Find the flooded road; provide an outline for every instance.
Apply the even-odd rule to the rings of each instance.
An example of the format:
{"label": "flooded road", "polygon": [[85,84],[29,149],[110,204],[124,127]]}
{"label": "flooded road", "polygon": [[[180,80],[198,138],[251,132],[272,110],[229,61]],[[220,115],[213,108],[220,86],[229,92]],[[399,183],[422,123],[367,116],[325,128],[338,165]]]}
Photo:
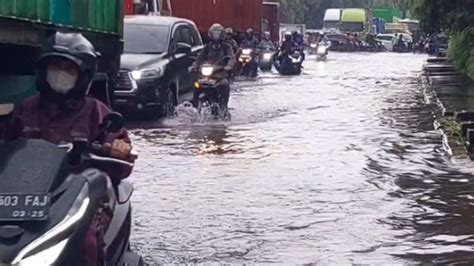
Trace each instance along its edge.
{"label": "flooded road", "polygon": [[231,102],[232,122],[191,124],[176,119],[130,125],[135,145],[141,155],[131,179],[135,184],[133,245],[151,264],[224,262],[233,263],[318,263],[322,264],[361,263],[376,264],[422,262],[444,263],[474,261],[474,184],[471,167],[467,162],[452,162],[443,147],[442,135],[433,129],[434,117],[439,111],[437,106],[426,102],[419,80],[425,57],[411,54],[331,54],[328,62],[317,62],[311,58],[307,59],[303,76],[283,78],[269,73],[255,82],[244,81],[234,85]]}

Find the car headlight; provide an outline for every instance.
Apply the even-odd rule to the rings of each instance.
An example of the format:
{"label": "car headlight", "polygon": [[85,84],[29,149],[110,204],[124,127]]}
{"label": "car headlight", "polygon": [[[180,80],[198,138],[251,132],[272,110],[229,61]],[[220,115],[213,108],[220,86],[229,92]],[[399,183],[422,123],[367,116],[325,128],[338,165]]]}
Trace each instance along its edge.
{"label": "car headlight", "polygon": [[155,68],[157,69],[153,69],[135,70],[130,73],[132,79],[137,80],[145,79],[156,78],[161,77],[163,71],[159,68]]}
{"label": "car headlight", "polygon": [[272,54],[270,53],[266,53],[263,55],[263,59],[266,60],[271,60],[272,56]]}
{"label": "car headlight", "polygon": [[[12,264],[16,266],[53,265],[60,255],[67,243],[70,235],[66,233],[73,228],[79,220],[83,217],[86,212],[90,202],[90,198],[88,196],[89,190],[87,185],[85,185],[74,203],[63,220],[41,236],[33,241],[20,251],[13,261]],[[56,239],[61,237],[61,239]]]}
{"label": "car headlight", "polygon": [[249,55],[253,52],[252,51],[251,49],[243,49],[242,52],[242,54],[247,55]]}
{"label": "car headlight", "polygon": [[211,76],[213,74],[214,70],[214,68],[210,66],[204,66],[206,67],[202,67],[201,72],[202,75],[208,77],[206,76]]}

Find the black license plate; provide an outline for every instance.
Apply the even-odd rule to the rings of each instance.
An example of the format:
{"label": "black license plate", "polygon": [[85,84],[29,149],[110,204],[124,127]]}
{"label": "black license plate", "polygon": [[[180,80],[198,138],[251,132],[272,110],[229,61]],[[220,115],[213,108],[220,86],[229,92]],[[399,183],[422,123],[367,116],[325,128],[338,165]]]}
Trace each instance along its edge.
{"label": "black license plate", "polygon": [[0,194],[0,221],[39,221],[47,219],[49,213],[50,205],[50,194],[35,194],[11,193],[9,194]]}

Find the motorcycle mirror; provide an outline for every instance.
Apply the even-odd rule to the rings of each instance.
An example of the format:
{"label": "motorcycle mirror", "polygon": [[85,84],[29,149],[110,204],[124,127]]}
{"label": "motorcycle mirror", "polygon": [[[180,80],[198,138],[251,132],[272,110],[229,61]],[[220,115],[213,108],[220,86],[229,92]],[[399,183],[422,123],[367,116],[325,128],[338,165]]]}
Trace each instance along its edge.
{"label": "motorcycle mirror", "polygon": [[109,113],[111,114],[106,115],[104,119],[103,120],[102,125],[107,132],[112,133],[117,133],[123,128],[125,123],[124,120],[123,116],[119,113],[115,112]]}

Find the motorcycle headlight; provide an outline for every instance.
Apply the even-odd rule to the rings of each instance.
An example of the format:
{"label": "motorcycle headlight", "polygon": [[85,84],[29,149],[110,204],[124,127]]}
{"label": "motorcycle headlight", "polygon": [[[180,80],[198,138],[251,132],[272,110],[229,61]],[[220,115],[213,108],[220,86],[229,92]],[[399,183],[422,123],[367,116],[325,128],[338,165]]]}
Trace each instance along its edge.
{"label": "motorcycle headlight", "polygon": [[326,47],[319,47],[317,51],[317,52],[321,54],[325,54],[326,52]]}
{"label": "motorcycle headlight", "polygon": [[266,60],[271,60],[272,56],[272,54],[270,53],[266,53],[263,55],[263,59]]}
{"label": "motorcycle headlight", "polygon": [[243,49],[242,52],[242,54],[246,55],[250,55],[252,51],[251,49]]}
{"label": "motorcycle headlight", "polygon": [[201,72],[202,75],[207,77],[212,75],[214,71],[214,68],[210,66],[204,66],[206,67],[202,67]]}
{"label": "motorcycle headlight", "polygon": [[67,243],[69,239],[70,238],[67,238],[51,247],[25,259],[14,265],[19,266],[32,266],[53,265],[56,261],[60,255]]}
{"label": "motorcycle headlight", "polygon": [[154,78],[158,78],[162,76],[163,72],[161,68],[157,68],[155,69],[149,69],[139,70],[135,70],[130,73],[130,76],[135,80],[147,79]]}
{"label": "motorcycle headlight", "polygon": [[13,266],[20,266],[53,265],[58,258],[68,242],[70,234],[67,232],[72,229],[73,229],[77,222],[83,217],[86,212],[90,202],[88,186],[86,184],[81,191],[78,197],[67,214],[64,219],[48,231],[38,238],[34,240],[28,245],[20,251],[13,261]]}
{"label": "motorcycle headlight", "polygon": [[310,46],[312,48],[316,48],[317,46],[317,44],[315,43],[311,43]]}

